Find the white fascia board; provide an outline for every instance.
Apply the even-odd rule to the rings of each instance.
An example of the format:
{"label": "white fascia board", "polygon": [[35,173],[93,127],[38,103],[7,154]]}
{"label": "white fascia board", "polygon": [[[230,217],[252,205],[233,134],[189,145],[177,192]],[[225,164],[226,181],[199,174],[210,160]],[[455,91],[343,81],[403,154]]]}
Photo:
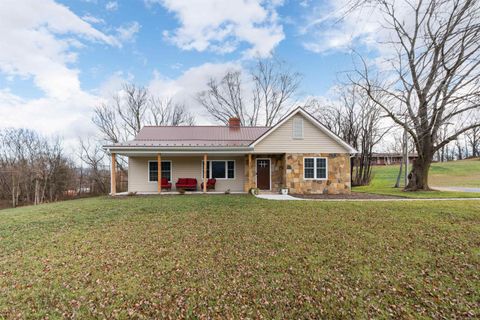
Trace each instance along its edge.
{"label": "white fascia board", "polygon": [[193,147],[179,148],[171,148],[149,147],[136,147],[108,146],[103,148],[111,153],[120,153],[125,155],[132,154],[143,154],[162,153],[181,154],[190,153],[188,154],[221,153],[242,154],[253,151],[253,148],[249,147],[235,148],[198,148]]}

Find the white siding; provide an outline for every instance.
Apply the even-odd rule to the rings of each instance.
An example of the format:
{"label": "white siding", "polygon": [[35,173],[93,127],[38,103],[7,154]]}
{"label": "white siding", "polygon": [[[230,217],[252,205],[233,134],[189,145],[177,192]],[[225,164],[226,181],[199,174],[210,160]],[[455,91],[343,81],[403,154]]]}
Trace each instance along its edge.
{"label": "white siding", "polygon": [[[255,153],[283,153],[287,152],[294,153],[348,153],[348,151],[341,145],[322,131],[309,120],[305,118],[301,115],[297,114],[284,123],[274,131],[267,136],[255,146]],[[299,117],[303,118],[303,139],[293,139],[293,123],[294,119]]]}
{"label": "white siding", "polygon": [[[157,192],[157,182],[148,182],[148,161],[152,160],[156,161],[156,157],[129,157],[128,180],[128,192]],[[196,178],[198,182],[197,189],[199,191],[202,180],[201,176],[203,156],[195,156],[189,157],[185,156],[183,157],[162,157],[162,161],[167,160],[171,160],[172,170],[172,190],[175,190],[175,184],[179,178]],[[217,179],[215,191],[224,191],[228,189],[235,192],[243,191],[243,188],[245,176],[244,171],[245,163],[244,156],[211,156],[207,160],[235,160],[235,179],[221,180]]]}

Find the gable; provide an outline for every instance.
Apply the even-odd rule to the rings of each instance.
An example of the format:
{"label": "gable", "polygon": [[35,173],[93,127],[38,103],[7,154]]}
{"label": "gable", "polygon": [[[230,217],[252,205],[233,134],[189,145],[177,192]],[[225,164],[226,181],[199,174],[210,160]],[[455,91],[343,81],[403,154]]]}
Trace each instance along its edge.
{"label": "gable", "polygon": [[[254,152],[269,153],[287,152],[298,153],[348,153],[352,152],[349,150],[322,130],[309,119],[299,112],[298,112],[276,128],[261,140],[256,143],[254,147]],[[299,119],[303,119],[303,139],[293,139],[293,123]]]}

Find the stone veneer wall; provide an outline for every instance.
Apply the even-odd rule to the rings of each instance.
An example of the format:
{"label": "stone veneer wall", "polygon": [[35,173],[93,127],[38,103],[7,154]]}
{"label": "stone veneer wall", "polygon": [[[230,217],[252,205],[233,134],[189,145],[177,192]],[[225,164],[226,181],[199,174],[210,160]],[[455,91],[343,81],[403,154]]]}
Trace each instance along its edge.
{"label": "stone veneer wall", "polygon": [[[351,189],[350,166],[350,158],[349,154],[328,153],[312,154],[314,153],[296,154],[291,154],[287,153],[285,157],[286,165],[286,184],[289,189],[289,193],[296,194],[341,194],[350,193]],[[328,157],[328,180],[303,180],[303,157]]]}
{"label": "stone veneer wall", "polygon": [[[250,188],[256,187],[256,178],[255,174],[256,170],[256,158],[271,158],[271,190],[275,192],[279,192],[281,187],[285,184],[285,174],[284,176],[285,168],[285,156],[283,155],[256,154],[252,156],[252,166],[250,169],[248,166],[248,155],[245,156],[245,178],[244,191],[248,192]],[[252,184],[250,185],[248,180],[248,176],[249,168],[252,172]]]}

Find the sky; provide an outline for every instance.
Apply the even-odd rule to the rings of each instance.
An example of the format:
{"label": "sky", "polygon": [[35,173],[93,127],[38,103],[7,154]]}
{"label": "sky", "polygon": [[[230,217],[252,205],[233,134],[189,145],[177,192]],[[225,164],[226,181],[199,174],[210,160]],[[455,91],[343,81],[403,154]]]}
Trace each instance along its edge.
{"label": "sky", "polygon": [[196,115],[199,125],[212,122],[194,99],[195,94],[204,89],[208,79],[221,77],[229,69],[246,69],[255,57],[278,57],[304,76],[298,94],[298,100],[311,96],[327,97],[341,74],[352,69],[352,50],[366,53],[373,58],[378,51],[377,38],[381,30],[370,12],[361,12],[346,19],[339,18],[347,0],[301,1],[275,0],[133,0],[124,1],[83,0],[1,0],[0,5],[0,119],[0,128],[21,127],[33,129],[45,135],[56,135],[72,141],[82,137],[95,135],[96,131],[91,122],[93,109],[118,91],[125,81],[148,87],[156,96],[173,98],[183,103]]}

